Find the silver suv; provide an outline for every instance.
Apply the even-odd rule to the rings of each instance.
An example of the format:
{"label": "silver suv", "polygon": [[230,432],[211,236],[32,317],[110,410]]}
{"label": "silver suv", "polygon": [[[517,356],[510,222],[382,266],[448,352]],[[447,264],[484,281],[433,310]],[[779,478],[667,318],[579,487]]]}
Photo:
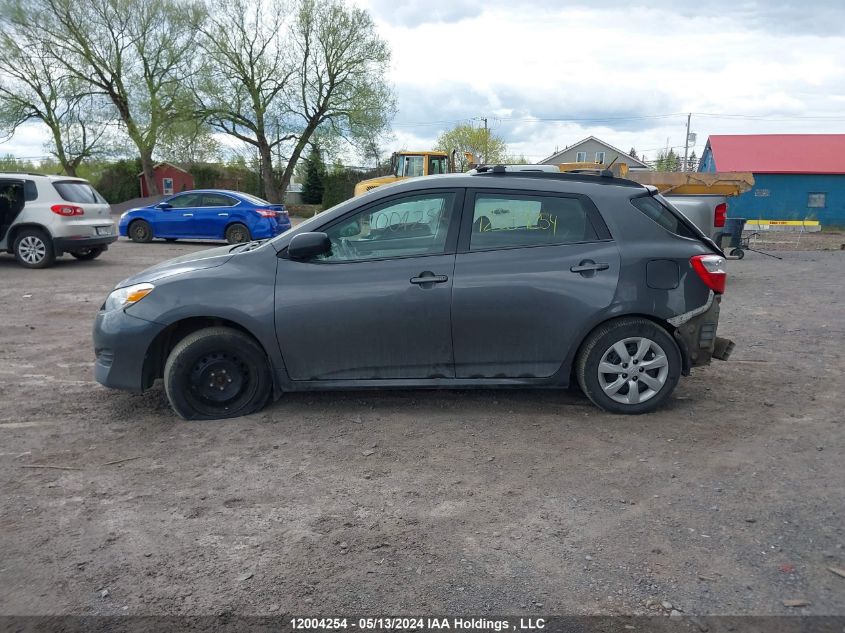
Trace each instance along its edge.
{"label": "silver suv", "polygon": [[110,205],[85,179],[37,174],[0,173],[0,252],[11,252],[21,265],[31,268],[44,268],[53,264],[56,258],[67,252],[81,261],[97,258],[118,236],[110,214]]}

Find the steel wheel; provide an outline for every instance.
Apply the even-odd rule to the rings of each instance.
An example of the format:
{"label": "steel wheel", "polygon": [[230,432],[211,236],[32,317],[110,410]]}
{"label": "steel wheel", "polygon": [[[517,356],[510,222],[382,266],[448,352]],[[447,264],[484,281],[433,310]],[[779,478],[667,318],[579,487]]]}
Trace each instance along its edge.
{"label": "steel wheel", "polygon": [[128,235],[132,241],[139,243],[148,243],[152,241],[153,237],[153,233],[152,228],[149,223],[144,220],[134,220],[129,226]]}
{"label": "steel wheel", "polygon": [[219,406],[224,406],[235,401],[244,391],[248,387],[250,379],[250,368],[236,354],[220,352],[215,352],[202,357],[192,367],[190,378],[190,388],[194,395],[206,405]]}
{"label": "steel wheel", "polygon": [[38,236],[34,235],[27,235],[21,239],[18,245],[18,252],[22,260],[28,265],[36,266],[44,260],[47,254],[47,246],[43,240]]}
{"label": "steel wheel", "polygon": [[617,342],[607,349],[602,356],[597,369],[599,386],[608,397],[621,404],[637,404],[646,402],[658,394],[666,384],[669,372],[669,363],[665,352],[659,344],[647,337],[629,337]]}

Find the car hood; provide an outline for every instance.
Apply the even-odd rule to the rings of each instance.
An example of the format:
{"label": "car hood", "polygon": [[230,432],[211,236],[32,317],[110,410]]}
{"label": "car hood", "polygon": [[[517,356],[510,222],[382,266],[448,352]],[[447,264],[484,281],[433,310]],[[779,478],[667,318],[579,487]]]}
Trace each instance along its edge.
{"label": "car hood", "polygon": [[186,273],[193,271],[214,268],[224,264],[235,255],[232,251],[233,245],[220,247],[189,254],[162,262],[130,277],[117,284],[116,289],[138,283],[150,283],[163,278]]}

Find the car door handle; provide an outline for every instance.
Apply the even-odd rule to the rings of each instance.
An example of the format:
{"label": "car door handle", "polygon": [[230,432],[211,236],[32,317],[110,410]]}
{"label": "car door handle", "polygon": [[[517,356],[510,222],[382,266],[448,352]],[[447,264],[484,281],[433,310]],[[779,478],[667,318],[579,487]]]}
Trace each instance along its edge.
{"label": "car door handle", "polygon": [[570,271],[574,273],[586,273],[605,270],[609,269],[609,263],[597,263],[590,260],[584,260],[577,265],[570,268]]}
{"label": "car door handle", "polygon": [[194,214],[192,213],[185,213],[184,212],[183,217],[193,217]]}
{"label": "car door handle", "polygon": [[218,213],[218,216],[228,217],[230,215],[227,213]]}
{"label": "car door handle", "polygon": [[410,279],[410,284],[422,285],[448,282],[448,277],[445,275],[435,275],[429,271],[425,271],[418,276]]}

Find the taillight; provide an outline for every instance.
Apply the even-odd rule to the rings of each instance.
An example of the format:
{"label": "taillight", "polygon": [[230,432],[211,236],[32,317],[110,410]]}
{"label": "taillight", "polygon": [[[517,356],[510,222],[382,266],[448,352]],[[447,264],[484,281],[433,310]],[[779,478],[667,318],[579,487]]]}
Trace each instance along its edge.
{"label": "taillight", "polygon": [[84,210],[80,207],[72,205],[64,204],[57,204],[51,206],[51,211],[56,214],[62,216],[66,217],[75,216],[79,216],[84,215]]}
{"label": "taillight", "polygon": [[270,209],[263,209],[259,208],[254,210],[261,216],[264,217],[270,217],[275,218],[277,215],[277,211]]}
{"label": "taillight", "polygon": [[725,293],[726,281],[725,259],[717,255],[697,255],[690,258],[690,262],[693,268],[708,288],[719,294]]}
{"label": "taillight", "polygon": [[727,203],[721,203],[716,205],[714,213],[714,227],[724,227],[726,219],[727,213]]}

